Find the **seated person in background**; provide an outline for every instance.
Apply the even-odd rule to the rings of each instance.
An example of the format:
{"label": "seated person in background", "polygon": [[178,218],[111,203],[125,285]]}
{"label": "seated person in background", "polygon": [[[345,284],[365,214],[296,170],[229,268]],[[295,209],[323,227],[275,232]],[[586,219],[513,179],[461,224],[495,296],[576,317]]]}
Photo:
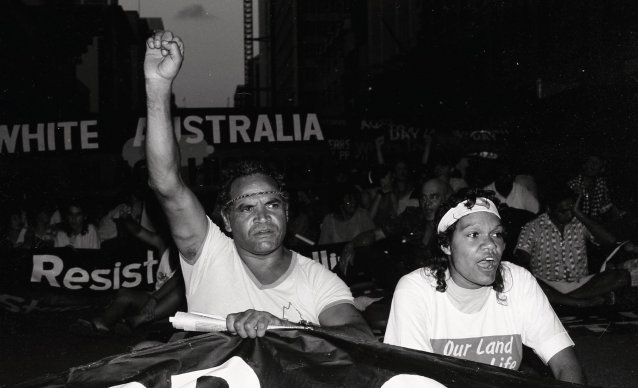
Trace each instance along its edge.
{"label": "seated person in background", "polygon": [[329,244],[347,242],[351,240],[360,233],[374,229],[374,224],[368,212],[359,206],[359,191],[353,185],[345,185],[336,189],[335,198],[334,211],[327,214],[323,219],[320,225],[320,233],[319,244]]}
{"label": "seated person in background", "polygon": [[52,211],[45,203],[40,203],[35,206],[32,213],[25,237],[25,243],[24,247],[30,249],[37,249],[53,247],[56,233],[55,228],[50,225],[50,220]]}
{"label": "seated person in background", "polygon": [[452,192],[456,192],[464,188],[468,188],[468,183],[462,178],[460,174],[454,170],[455,160],[452,155],[448,153],[448,154],[438,156],[433,162],[433,174],[440,179],[446,182],[450,185]]}
{"label": "seated person in background", "polygon": [[56,234],[54,244],[55,247],[64,247],[69,246],[80,249],[100,249],[100,241],[97,230],[93,224],[89,223],[85,205],[78,199],[71,199],[62,209],[62,221],[59,225],[59,229]]}
{"label": "seated person in background", "polygon": [[[99,220],[98,230],[101,242],[118,237],[117,221],[123,214],[130,217],[136,221],[141,222],[144,207],[143,194],[138,190],[132,190],[125,194],[125,200],[117,205]],[[147,226],[148,229],[154,229]]]}
{"label": "seated person in background", "polygon": [[[317,203],[317,195],[310,189],[305,190],[296,190],[290,199],[289,212],[289,220],[287,226],[287,234],[285,240],[285,245],[294,249],[308,247],[316,244],[319,238],[320,230],[319,226],[321,221],[318,217]],[[219,213],[221,218],[221,208]]]}
{"label": "seated person in background", "polygon": [[233,237],[228,237],[208,218],[200,201],[181,178],[179,150],[172,124],[170,106],[172,84],[182,64],[184,49],[181,39],[168,31],[159,31],[148,39],[144,67],[146,82],[148,126],[145,142],[150,186],[155,192],[170,225],[171,233],[180,254],[189,311],[210,314],[225,317],[228,330],[245,338],[263,337],[269,325],[288,325],[290,321],[299,322],[305,321],[359,338],[375,340],[365,320],[353,304],[353,297],[347,286],[337,276],[322,265],[285,248],[282,243],[286,234],[288,204],[281,176],[260,163],[243,161],[236,166],[221,189],[220,198],[225,229]]}
{"label": "seated person in background", "polygon": [[371,169],[368,176],[370,185],[362,195],[362,204],[364,208],[368,210],[371,217],[375,225],[386,222],[398,215],[398,199],[393,190],[393,186],[394,176],[392,171],[387,165],[377,165]]}
{"label": "seated person in background", "polygon": [[[405,244],[407,257],[406,269],[396,274],[394,279],[387,280],[391,284],[385,284],[386,287],[393,288],[399,277],[415,268],[422,266],[433,254],[435,245],[432,238],[436,236],[434,221],[438,209],[441,203],[452,193],[448,184],[439,178],[433,178],[420,185],[419,208],[411,207],[407,208],[403,213],[396,218],[378,226],[374,229],[361,233],[345,246],[341,256],[340,265],[342,273],[347,274],[351,266],[355,265],[356,248],[369,246],[378,241],[388,238],[400,239]],[[376,276],[388,275],[394,272],[388,267],[393,264],[384,260],[380,263],[374,263],[380,267],[372,270]],[[372,258],[363,255],[358,261],[374,260]],[[364,262],[359,267],[367,266]],[[370,249],[365,252],[370,254]]]}
{"label": "seated person in background", "polygon": [[410,164],[406,160],[400,159],[395,161],[393,167],[394,172],[393,191],[397,199],[397,214],[401,214],[407,207],[418,207],[418,200],[412,196],[416,185],[412,178],[412,173]]}
{"label": "seated person in background", "polygon": [[155,252],[162,255],[157,269],[155,285],[153,292],[131,288],[120,288],[112,302],[101,314],[89,320],[79,319],[73,329],[81,334],[96,335],[106,334],[116,327],[117,334],[127,334],[142,324],[170,316],[185,305],[184,287],[182,277],[176,273],[179,267],[177,251],[172,247],[167,245],[160,235],[141,226],[138,221],[134,220],[127,214],[122,214],[116,221],[121,224],[121,229],[126,231],[136,238],[154,248]]}
{"label": "seated person in background", "polygon": [[572,189],[575,194],[583,196],[582,201],[582,213],[598,221],[614,221],[621,217],[621,213],[612,202],[611,195],[604,175],[604,160],[598,155],[591,153],[585,156],[579,174],[570,179],[567,184]]}
{"label": "seated person in background", "polygon": [[[516,175],[512,172],[510,167],[506,161],[496,161],[496,176],[493,182],[484,187],[485,190],[490,190],[495,192],[497,199],[502,203],[506,204],[511,207],[528,211],[537,214],[540,208],[539,202],[535,195],[524,185],[519,182]],[[524,177],[529,180],[529,175]]]}
{"label": "seated person in background", "polygon": [[533,276],[525,269],[501,260],[504,244],[503,229],[492,193],[474,189],[453,194],[441,207],[437,219],[437,230],[441,253],[425,267],[414,271],[401,279],[394,293],[384,343],[466,359],[511,369],[518,369],[521,363],[524,344],[533,349],[550,368],[556,379],[583,384],[584,377],[573,348],[574,344]]}
{"label": "seated person in background", "polygon": [[562,186],[552,190],[546,201],[548,205],[547,211],[525,225],[520,233],[515,252],[518,262],[528,264],[531,272],[536,276],[552,303],[582,307],[602,304],[611,291],[624,287],[629,283],[629,273],[625,270],[608,270],[601,273],[589,274],[586,240],[594,240],[598,243],[613,246],[616,242],[615,237],[580,210],[581,196],[574,200],[574,194],[568,187]]}
{"label": "seated person in background", "polygon": [[2,239],[1,246],[5,248],[21,248],[25,242],[25,236],[27,232],[27,212],[21,207],[9,207],[7,215],[3,226],[2,227]]}
{"label": "seated person in background", "polygon": [[528,263],[519,263],[516,259],[514,252],[522,227],[530,221],[536,218],[536,214],[525,210],[510,207],[506,204],[501,203],[499,206],[499,212],[501,216],[501,221],[504,227],[507,232],[505,236],[505,249],[503,253],[503,259],[525,267]]}
{"label": "seated person in background", "polygon": [[[413,194],[416,190],[417,183],[415,178],[413,165],[406,159],[400,157],[395,159],[393,163],[390,164],[392,168],[391,196],[387,195],[384,199],[387,201],[390,197],[394,202],[395,214],[388,218],[392,218],[402,213],[407,207],[418,207],[418,199]],[[385,136],[381,136],[375,139],[375,146],[378,165],[384,165],[388,164],[383,151],[385,140]],[[427,164],[432,146],[433,140],[429,134],[423,133],[424,148],[420,163],[422,167]],[[383,222],[387,221],[387,217],[373,217],[375,222]],[[382,193],[388,191],[382,187]]]}

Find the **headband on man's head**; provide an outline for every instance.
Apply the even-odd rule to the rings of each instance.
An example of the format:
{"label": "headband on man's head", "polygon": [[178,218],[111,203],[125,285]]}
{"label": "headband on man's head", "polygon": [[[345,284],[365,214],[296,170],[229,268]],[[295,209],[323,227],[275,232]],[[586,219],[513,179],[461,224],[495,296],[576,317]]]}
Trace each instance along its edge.
{"label": "headband on man's head", "polygon": [[245,198],[261,195],[270,194],[276,194],[280,196],[285,201],[289,200],[288,199],[287,193],[284,192],[279,190],[273,190],[271,191],[266,191],[250,193],[240,195],[226,202],[223,206],[224,209],[228,207],[232,204],[238,200]]}
{"label": "headband on man's head", "polygon": [[477,197],[474,204],[471,207],[468,200],[461,202],[454,207],[448,210],[441,219],[437,227],[437,232],[439,233],[443,232],[463,217],[469,214],[480,212],[488,212],[496,215],[499,219],[501,218],[496,206],[491,200],[483,197]]}

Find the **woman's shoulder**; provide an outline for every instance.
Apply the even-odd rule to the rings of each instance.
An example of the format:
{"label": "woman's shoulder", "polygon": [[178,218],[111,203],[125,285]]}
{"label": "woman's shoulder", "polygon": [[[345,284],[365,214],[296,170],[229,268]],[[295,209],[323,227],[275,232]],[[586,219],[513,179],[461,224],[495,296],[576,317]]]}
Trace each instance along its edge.
{"label": "woman's shoulder", "polygon": [[505,290],[506,292],[513,287],[518,287],[524,282],[535,280],[534,276],[525,268],[515,264],[507,261],[501,262],[503,270],[503,277],[505,285]]}
{"label": "woman's shoulder", "polygon": [[422,267],[411,272],[405,275],[400,279],[396,289],[420,289],[424,291],[435,291],[437,282],[436,277],[434,271],[430,268],[426,267]]}
{"label": "woman's shoulder", "polygon": [[519,276],[525,276],[530,273],[529,272],[528,270],[523,267],[508,261],[502,261],[501,264],[503,268],[512,272],[514,275]]}

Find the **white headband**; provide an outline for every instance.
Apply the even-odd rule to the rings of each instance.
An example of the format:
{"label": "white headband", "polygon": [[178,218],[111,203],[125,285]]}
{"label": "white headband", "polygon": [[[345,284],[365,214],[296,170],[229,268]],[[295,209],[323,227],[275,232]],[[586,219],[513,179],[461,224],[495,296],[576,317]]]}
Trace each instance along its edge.
{"label": "white headband", "polygon": [[437,231],[439,233],[443,232],[460,219],[466,215],[478,212],[488,212],[496,215],[499,219],[501,218],[495,204],[489,199],[482,197],[477,197],[474,205],[468,208],[468,202],[467,200],[460,203],[446,212],[438,224]]}

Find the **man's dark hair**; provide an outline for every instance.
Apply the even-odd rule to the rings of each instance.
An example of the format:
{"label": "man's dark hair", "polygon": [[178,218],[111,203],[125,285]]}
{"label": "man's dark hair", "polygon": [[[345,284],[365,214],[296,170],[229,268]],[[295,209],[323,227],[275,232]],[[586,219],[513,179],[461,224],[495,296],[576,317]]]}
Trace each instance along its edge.
{"label": "man's dark hair", "polygon": [[60,228],[71,237],[72,231],[67,219],[68,214],[71,207],[75,207],[81,210],[85,218],[84,222],[82,226],[81,235],[85,235],[88,231],[89,223],[90,223],[89,218],[87,200],[81,197],[72,197],[63,202],[61,210],[62,221],[60,227]]}
{"label": "man's dark hair", "polygon": [[568,199],[575,199],[577,196],[575,192],[565,184],[560,184],[546,187],[542,193],[542,199],[545,204],[551,209],[555,208],[558,204]]}
{"label": "man's dark hair", "polygon": [[[447,288],[446,277],[446,271],[449,267],[449,260],[445,254],[441,250],[441,246],[449,247],[451,243],[452,239],[457,223],[455,223],[444,231],[437,234],[437,252],[427,265],[432,270],[436,277],[437,281],[436,291],[445,292]],[[472,208],[475,204],[478,197],[490,199],[498,208],[500,201],[495,197],[495,193],[490,190],[484,190],[476,188],[467,188],[460,190],[452,195],[442,204],[437,213],[434,226],[437,226],[445,214],[460,203],[466,202],[467,208]],[[499,262],[495,280],[491,287],[498,293],[502,293],[504,288],[501,262]]]}
{"label": "man's dark hair", "polygon": [[275,168],[264,163],[258,160],[241,160],[232,165],[228,171],[228,177],[222,186],[219,195],[218,200],[224,212],[227,210],[226,204],[231,201],[230,192],[232,184],[237,178],[259,174],[272,178],[276,183],[278,187],[278,190],[285,194],[285,186],[283,174]]}

